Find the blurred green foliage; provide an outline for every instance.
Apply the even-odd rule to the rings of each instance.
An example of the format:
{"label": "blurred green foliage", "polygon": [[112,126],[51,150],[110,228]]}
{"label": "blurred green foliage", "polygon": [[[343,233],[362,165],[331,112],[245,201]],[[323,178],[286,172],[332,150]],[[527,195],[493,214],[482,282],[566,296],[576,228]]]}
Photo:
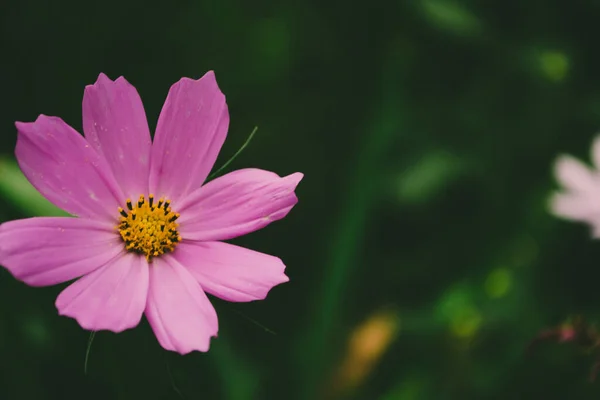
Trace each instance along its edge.
{"label": "blurred green foliage", "polygon": [[[13,157],[16,135],[14,120],[31,121],[40,113],[60,116],[80,131],[82,89],[104,71],[113,79],[123,74],[139,90],[153,128],[170,85],[183,76],[198,78],[212,68],[228,100],[231,117],[230,134],[216,165],[220,166],[243,145],[254,125],[260,128],[252,143],[228,168],[257,167],[285,174],[300,171],[306,175],[297,192],[300,202],[285,220],[232,242],[283,258],[291,281],[272,290],[265,302],[230,304],[214,299],[221,328],[208,353],[182,356],[162,350],[145,321],[137,328],[118,335],[99,331],[91,347],[86,374],[83,367],[89,335],[74,321],[57,315],[53,301],[63,286],[31,289],[0,270],[0,399],[297,399],[424,400],[510,398],[578,399],[598,397],[600,385],[587,382],[593,358],[574,346],[548,343],[529,353],[525,350],[537,333],[578,312],[595,321],[600,311],[600,248],[584,226],[558,221],[547,213],[547,198],[553,187],[551,172],[556,155],[567,152],[584,158],[600,123],[600,64],[594,31],[600,12],[600,2],[484,2],[473,0],[438,0],[349,2],[243,2],[238,0],[159,2],[4,1],[0,4],[2,107],[0,111],[0,220],[63,214],[34,191],[19,172]],[[386,306],[394,312],[393,323],[384,319],[364,326]]]}

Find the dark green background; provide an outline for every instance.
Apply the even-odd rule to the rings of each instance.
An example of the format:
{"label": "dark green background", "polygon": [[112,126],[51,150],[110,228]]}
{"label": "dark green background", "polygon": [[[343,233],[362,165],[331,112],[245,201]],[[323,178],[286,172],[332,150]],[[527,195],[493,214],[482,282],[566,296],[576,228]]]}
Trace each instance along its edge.
{"label": "dark green background", "polygon": [[[0,3],[0,149],[5,162],[11,160],[16,139],[15,120],[32,121],[41,113],[60,116],[80,131],[82,90],[103,71],[113,79],[123,74],[140,92],[152,128],[170,86],[182,76],[197,78],[212,68],[228,101],[231,118],[229,136],[217,164],[225,162],[243,143],[255,124],[260,128],[253,141],[230,168],[259,167],[283,175],[299,171],[306,174],[296,193],[301,201],[285,220],[232,242],[283,258],[291,281],[272,290],[266,301],[242,305],[215,301],[221,329],[209,352],[181,356],[161,350],[147,323],[121,334],[97,333],[85,375],[84,360],[89,335],[73,320],[57,316],[53,301],[63,286],[31,289],[0,270],[0,399],[321,399],[331,392],[334,372],[346,355],[348,335],[369,316],[386,306],[396,314],[401,326],[394,340],[365,380],[354,390],[338,398],[375,400],[460,399],[585,399],[600,395],[600,385],[587,382],[593,357],[570,345],[547,344],[528,357],[523,349],[540,330],[578,312],[593,320],[600,309],[600,244],[591,240],[587,227],[555,220],[547,211],[547,199],[554,187],[551,168],[557,155],[566,152],[587,159],[592,140],[600,125],[600,62],[598,40],[600,1],[482,1],[474,0],[253,2],[237,0],[205,1],[78,1],[6,0]],[[0,220],[23,218],[35,213],[21,198],[4,191]],[[485,289],[503,277],[505,295],[492,299]],[[473,328],[462,338],[455,331],[465,326]],[[250,318],[277,333],[268,333]],[[0,169],[0,182],[9,175]]]}

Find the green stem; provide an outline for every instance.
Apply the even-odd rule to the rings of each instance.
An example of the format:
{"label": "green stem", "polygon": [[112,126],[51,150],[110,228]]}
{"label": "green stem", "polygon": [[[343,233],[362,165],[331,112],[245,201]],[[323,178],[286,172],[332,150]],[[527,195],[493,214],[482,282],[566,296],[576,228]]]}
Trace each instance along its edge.
{"label": "green stem", "polygon": [[316,296],[315,315],[308,332],[305,333],[306,340],[301,342],[301,346],[305,377],[302,398],[312,400],[318,397],[318,387],[332,362],[332,351],[336,342],[335,336],[339,329],[344,312],[343,304],[346,297],[351,276],[356,272],[358,265],[357,261],[363,240],[366,224],[374,202],[379,194],[379,181],[377,177],[383,175],[381,162],[389,148],[391,142],[399,133],[402,120],[402,108],[401,93],[394,89],[401,85],[393,85],[400,75],[395,60],[391,61],[382,75],[382,96],[375,113],[373,126],[366,130],[358,158],[355,163],[354,177],[351,181],[352,185],[344,197],[346,201],[342,208],[336,234],[330,247],[330,253],[326,259],[324,276],[321,282],[320,293]]}
{"label": "green stem", "polygon": [[87,369],[91,347],[91,346],[96,334],[96,331],[92,331],[89,337],[85,355],[84,364],[84,375],[88,374],[87,373]]}
{"label": "green stem", "polygon": [[253,137],[257,131],[258,127],[256,125],[245,142],[231,158],[223,165],[216,171],[210,175],[206,180],[210,180],[219,175],[219,173],[225,169],[240,153],[248,146]]}
{"label": "green stem", "polygon": [[382,124],[365,135],[365,142],[361,149],[361,155],[356,164],[354,183],[344,198],[348,199],[343,206],[337,234],[331,246],[320,294],[317,298],[317,309],[315,319],[308,336],[306,347],[308,354],[306,369],[309,376],[305,399],[314,399],[317,386],[331,359],[331,352],[334,336],[338,329],[343,312],[343,304],[351,276],[356,272],[358,265],[357,261],[363,240],[367,220],[378,192],[376,177],[381,175],[379,162],[384,155],[397,125],[387,123],[383,119],[379,119]]}

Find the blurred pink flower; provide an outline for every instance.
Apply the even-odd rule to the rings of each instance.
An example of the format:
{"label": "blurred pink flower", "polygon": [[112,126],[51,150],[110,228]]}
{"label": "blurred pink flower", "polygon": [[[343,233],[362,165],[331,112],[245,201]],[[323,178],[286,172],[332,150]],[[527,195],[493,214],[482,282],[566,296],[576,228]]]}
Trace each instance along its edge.
{"label": "blurred pink flower", "polygon": [[571,156],[565,155],[560,156],[555,165],[555,175],[563,190],[553,195],[551,199],[551,210],[557,216],[567,219],[586,223],[591,226],[594,238],[600,238],[600,137],[597,137],[592,146],[592,152],[593,167],[591,168]]}
{"label": "blurred pink flower", "polygon": [[152,142],[142,102],[136,90],[122,77],[113,82],[102,73],[95,84],[86,87],[83,100],[83,128],[85,138],[59,118],[40,115],[34,123],[17,122],[18,135],[16,157],[25,176],[48,200],[78,218],[41,217],[12,221],[0,225],[0,262],[18,279],[32,286],[54,285],[81,277],[61,292],[56,301],[59,314],[75,318],[84,329],[119,332],[136,326],[145,314],[160,344],[166,349],[184,354],[193,351],[208,351],[211,337],[218,335],[217,315],[205,292],[235,303],[264,299],[271,288],[288,280],[280,258],[221,242],[259,229],[285,216],[297,202],[294,190],[304,175],[297,173],[282,178],[274,173],[257,169],[238,170],[204,184],[226,137],[229,115],[225,99],[211,71],[198,80],[183,78],[171,87],[159,118],[155,136]]}

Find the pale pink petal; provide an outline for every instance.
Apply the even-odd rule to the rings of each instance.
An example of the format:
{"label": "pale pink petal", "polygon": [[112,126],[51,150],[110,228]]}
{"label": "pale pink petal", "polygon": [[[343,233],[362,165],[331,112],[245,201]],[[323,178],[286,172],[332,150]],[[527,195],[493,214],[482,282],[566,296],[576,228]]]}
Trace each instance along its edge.
{"label": "pale pink petal", "polygon": [[594,139],[591,150],[591,155],[594,165],[596,169],[600,169],[600,135]]}
{"label": "pale pink petal", "polygon": [[68,281],[89,273],[104,265],[123,251],[123,243],[110,225],[92,220],[78,218],[40,217],[7,222],[0,225],[0,264],[7,268],[16,278],[32,286],[46,286]]}
{"label": "pale pink petal", "polygon": [[185,241],[179,244],[172,256],[191,272],[205,291],[224,300],[236,302],[244,302],[264,299],[272,287],[290,280],[284,273],[285,266],[279,258],[223,242],[197,242]]}
{"label": "pale pink petal", "polygon": [[140,322],[145,306],[148,292],[149,270],[148,264],[144,256],[133,253],[125,253],[120,257],[115,259],[103,267],[81,278],[61,292],[56,301],[56,306],[60,315],[74,318],[85,329],[94,331],[107,330],[118,332],[134,327]]}
{"label": "pale pink petal", "polygon": [[550,209],[553,214],[564,219],[583,222],[587,223],[591,228],[593,238],[600,238],[600,203],[597,197],[591,196],[587,193],[555,193],[550,199]]}
{"label": "pale pink petal", "polygon": [[148,180],[151,143],[151,138],[143,105],[139,95],[135,88],[122,77],[113,82],[105,74],[100,74],[94,85],[88,85],[85,89],[83,101],[83,130],[88,141],[108,162],[115,178],[119,184],[125,196],[134,199],[138,198],[140,194],[148,194]]}
{"label": "pale pink petal", "polygon": [[567,189],[575,191],[588,191],[592,190],[596,191],[600,191],[600,181],[596,173],[592,171],[586,166],[578,160],[568,155],[564,155],[559,157],[555,165],[555,172],[557,180]]}
{"label": "pale pink petal", "polygon": [[592,222],[596,220],[600,220],[600,199],[594,199],[594,197],[581,193],[557,193],[551,197],[550,204],[551,211],[558,216],[567,219]]}
{"label": "pale pink petal", "polygon": [[164,256],[154,259],[150,269],[150,286],[145,314],[159,342],[166,349],[184,354],[194,351],[208,352],[211,337],[217,336],[218,324],[216,312],[195,278],[169,254]]}
{"label": "pale pink petal", "polygon": [[15,153],[21,170],[37,190],[55,205],[72,214],[83,217],[101,218],[108,221],[118,221],[118,207],[124,198],[104,158],[95,151],[81,135],[59,118],[40,115],[34,123],[17,122],[18,136]]}
{"label": "pale pink petal", "polygon": [[179,231],[184,239],[209,241],[214,240],[226,240],[252,232],[262,228],[272,222],[284,218],[297,202],[297,198],[294,191],[303,176],[303,173],[295,173],[283,178],[272,172],[256,169],[242,169],[215,179],[193,193],[176,206],[176,211],[181,214]]}
{"label": "pale pink petal", "polygon": [[211,70],[198,80],[184,78],[172,86],[165,102],[158,121],[151,157],[150,192],[158,197],[165,196],[175,203],[181,198],[201,186],[212,168],[226,136],[229,123],[229,116],[224,94],[219,90],[214,74]]}

